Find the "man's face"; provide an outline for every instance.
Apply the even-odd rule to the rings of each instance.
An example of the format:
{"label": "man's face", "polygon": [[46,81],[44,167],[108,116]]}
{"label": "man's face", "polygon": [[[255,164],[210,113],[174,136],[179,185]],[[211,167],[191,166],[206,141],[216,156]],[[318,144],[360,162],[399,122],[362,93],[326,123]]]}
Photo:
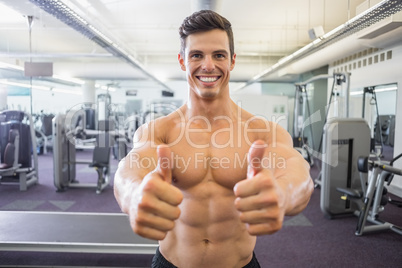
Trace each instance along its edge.
{"label": "man's face", "polygon": [[229,40],[225,31],[218,29],[197,33],[189,35],[186,40],[185,55],[178,55],[180,65],[183,71],[186,71],[187,78],[189,85],[191,91],[201,98],[213,98],[217,96],[226,89],[227,91],[230,76],[230,72],[234,68],[236,54],[230,59]]}

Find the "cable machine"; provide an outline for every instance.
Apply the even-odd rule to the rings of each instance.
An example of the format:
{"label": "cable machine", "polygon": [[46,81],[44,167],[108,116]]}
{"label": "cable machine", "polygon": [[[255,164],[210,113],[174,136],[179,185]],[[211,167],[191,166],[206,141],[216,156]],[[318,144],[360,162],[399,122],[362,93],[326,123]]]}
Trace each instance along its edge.
{"label": "cable machine", "polygon": [[[371,106],[375,106],[376,120],[368,120],[370,123],[371,135],[371,139],[370,150],[380,157],[382,155],[383,151],[384,143],[383,138],[381,116],[380,118],[379,112],[377,98],[375,90],[375,87],[366,87],[363,89],[362,118],[365,118],[366,106],[366,94],[371,94],[370,104]],[[379,144],[377,147],[376,140],[376,133],[375,122],[379,122],[377,124],[377,129],[379,133],[380,146]]]}
{"label": "cable machine", "polygon": [[[321,150],[323,136],[321,135],[320,143],[318,149],[315,147],[314,138],[314,134],[312,126],[314,119],[311,113],[307,89],[307,85],[317,80],[334,78],[330,97],[325,114],[324,125],[325,125],[328,119],[331,106],[332,103],[336,104],[332,116],[337,117],[349,117],[349,105],[350,77],[349,73],[335,73],[332,75],[321,75],[315,76],[301,83],[296,83],[294,113],[293,126],[293,137],[295,149],[299,151],[311,165],[314,163],[313,157],[319,157],[319,153]],[[310,130],[311,142],[304,135],[304,130],[307,124]]]}

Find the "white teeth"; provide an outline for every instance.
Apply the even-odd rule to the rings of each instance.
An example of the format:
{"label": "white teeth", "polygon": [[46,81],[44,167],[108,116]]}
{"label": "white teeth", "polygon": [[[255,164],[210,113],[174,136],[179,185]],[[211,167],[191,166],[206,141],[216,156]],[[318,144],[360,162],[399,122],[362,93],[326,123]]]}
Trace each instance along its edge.
{"label": "white teeth", "polygon": [[217,78],[219,77],[201,77],[203,76],[199,77],[199,79],[203,82],[214,82],[219,79]]}

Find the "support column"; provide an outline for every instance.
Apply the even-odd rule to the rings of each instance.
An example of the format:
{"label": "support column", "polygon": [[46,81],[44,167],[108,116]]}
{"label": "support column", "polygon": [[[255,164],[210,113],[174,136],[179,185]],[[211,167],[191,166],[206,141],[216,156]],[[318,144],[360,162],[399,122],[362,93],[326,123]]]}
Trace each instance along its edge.
{"label": "support column", "polygon": [[91,80],[85,80],[85,84],[82,85],[83,98],[83,102],[86,103],[92,103],[90,104],[96,103],[96,98],[95,85],[95,81]]}
{"label": "support column", "polygon": [[83,99],[85,115],[85,128],[88,129],[96,129],[96,96],[95,81],[93,80],[85,80],[85,82],[82,86]]}
{"label": "support column", "polygon": [[0,84],[0,111],[5,110],[7,107],[7,86],[5,85]]}

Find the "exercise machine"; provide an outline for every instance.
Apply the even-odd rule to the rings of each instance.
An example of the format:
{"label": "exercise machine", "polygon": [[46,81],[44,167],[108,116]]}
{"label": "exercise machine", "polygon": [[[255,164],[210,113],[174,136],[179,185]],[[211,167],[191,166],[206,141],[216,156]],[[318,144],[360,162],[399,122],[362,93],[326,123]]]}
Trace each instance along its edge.
{"label": "exercise machine", "polygon": [[384,143],[383,141],[382,126],[382,122],[381,118],[379,114],[378,105],[375,89],[375,87],[365,87],[363,91],[362,108],[362,118],[366,118],[366,95],[370,94],[371,96],[369,103],[371,109],[369,111],[369,120],[366,120],[369,122],[371,131],[371,141],[370,150],[375,154],[380,157],[381,157],[383,150]]}
{"label": "exercise machine", "polygon": [[337,191],[337,188],[361,189],[360,177],[357,168],[357,160],[360,155],[369,155],[370,151],[370,130],[366,120],[358,118],[332,118],[326,123],[323,133],[323,148],[322,159],[320,205],[322,212],[330,218],[335,216],[353,213],[357,209],[356,205],[348,200],[341,200],[341,193]]}
{"label": "exercise machine", "polygon": [[[334,73],[333,78],[333,82],[332,86],[329,100],[326,108],[323,127],[323,130],[320,137],[320,142],[318,148],[315,152],[315,157],[321,158],[322,156],[320,153],[322,150],[324,138],[324,130],[326,126],[327,122],[330,118],[349,118],[349,107],[350,85],[350,73]],[[315,187],[321,186],[322,175],[323,173],[322,166],[320,172],[315,181]]]}
{"label": "exercise machine", "polygon": [[[128,216],[121,213],[78,213],[56,212],[38,212],[16,211],[0,211],[0,251],[25,251],[48,252],[102,253],[125,254],[154,254],[158,245],[157,241],[146,239],[135,234],[131,229],[129,223]],[[29,228],[22,228],[15,222],[22,223],[29,223]]]}
{"label": "exercise machine", "polygon": [[[320,157],[319,152],[321,151],[322,139],[322,134],[319,146],[318,148],[315,147],[314,140],[314,132],[312,126],[314,122],[321,120],[322,117],[316,118],[316,115],[311,115],[307,86],[317,80],[328,79],[333,78],[333,83],[331,93],[324,120],[324,126],[327,121],[332,103],[337,104],[332,106],[334,107],[333,117],[349,117],[349,90],[350,82],[349,73],[335,73],[331,75],[326,74],[315,76],[303,82],[296,83],[294,112],[293,123],[293,141],[295,149],[299,151],[310,164],[311,166],[314,165],[314,157]],[[304,133],[307,126],[309,127],[309,137]],[[316,185],[320,184],[320,180],[321,172],[319,176],[316,180]],[[344,114],[340,113],[345,110]]]}
{"label": "exercise machine", "polygon": [[37,153],[40,154],[47,154],[48,149],[52,147],[52,120],[54,116],[53,114],[46,114],[42,112],[40,113],[42,114],[34,115],[35,120],[35,132],[37,140]]}
{"label": "exercise machine", "polygon": [[109,118],[111,114],[111,95],[108,93],[104,94],[99,94],[97,97],[97,103],[96,116],[97,120],[95,122],[95,128],[98,129],[98,122]]}
{"label": "exercise machine", "polygon": [[[66,120],[66,115],[62,114],[57,114],[53,120],[53,139],[54,143],[53,147],[54,179],[54,184],[58,191],[63,191],[68,188],[79,187],[95,187],[98,194],[102,192],[103,189],[109,185],[110,171],[110,153],[111,139],[108,131],[98,132],[97,141],[93,151],[93,158],[92,162],[88,161],[76,160],[76,151],[75,142],[69,126],[69,120]],[[76,179],[76,164],[85,164],[96,169],[98,175],[98,179],[96,183],[79,183]]]}
{"label": "exercise machine", "polygon": [[[314,165],[314,160],[309,150],[308,151],[309,145],[308,138],[304,136],[304,126],[305,120],[311,119],[310,105],[308,101],[308,97],[306,87],[308,82],[296,84],[295,97],[294,109],[293,128],[293,145],[295,149],[299,152],[308,163],[312,166]],[[311,137],[311,148],[314,148],[314,138],[313,133],[312,124],[309,124],[310,133]],[[320,80],[321,78],[315,78]]]}
{"label": "exercise machine", "polygon": [[[386,230],[391,230],[401,235],[402,235],[402,227],[381,220],[379,215],[383,210],[388,201],[384,196],[387,192],[385,185],[386,183],[390,184],[395,174],[396,175],[402,175],[402,169],[400,169],[393,167],[393,163],[398,159],[402,157],[402,153],[389,162],[379,160],[370,160],[369,157],[359,157],[358,162],[358,168],[361,173],[361,186],[360,191],[350,187],[346,188],[337,188],[338,191],[343,194],[342,198],[354,202],[358,207],[354,214],[359,217],[355,233],[356,236],[361,236],[365,233]],[[373,224],[371,225],[367,225],[367,221]]]}
{"label": "exercise machine", "polygon": [[6,183],[19,184],[20,190],[24,191],[38,182],[38,165],[36,139],[34,125],[31,115],[21,111],[8,110],[0,112],[0,144],[1,160],[2,164],[0,170],[0,183]]}

